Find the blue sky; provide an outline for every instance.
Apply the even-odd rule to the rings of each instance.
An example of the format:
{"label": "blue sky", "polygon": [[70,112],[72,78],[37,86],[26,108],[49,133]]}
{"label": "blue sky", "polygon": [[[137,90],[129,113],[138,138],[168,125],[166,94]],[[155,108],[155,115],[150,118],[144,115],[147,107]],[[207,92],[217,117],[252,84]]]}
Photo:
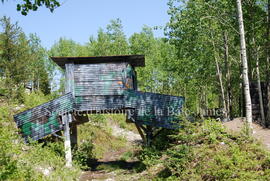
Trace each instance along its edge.
{"label": "blue sky", "polygon": [[[42,45],[49,48],[61,37],[72,39],[80,43],[86,43],[91,35],[96,35],[99,28],[105,28],[108,23],[113,19],[120,18],[124,27],[124,31],[127,36],[131,35],[135,32],[140,32],[143,25],[147,25],[151,27],[156,26],[164,26],[169,21],[169,17],[167,14],[167,0],[67,0],[61,1],[63,4],[52,13],[46,8],[40,8],[35,12],[31,12],[26,16],[21,15],[20,12],[16,11],[16,0],[9,0],[3,4],[0,2],[0,18],[4,15],[11,17],[12,22],[18,21],[19,24],[23,29],[26,34],[35,33],[41,38]],[[163,34],[163,30],[154,30],[155,36],[160,37],[164,36]]]}

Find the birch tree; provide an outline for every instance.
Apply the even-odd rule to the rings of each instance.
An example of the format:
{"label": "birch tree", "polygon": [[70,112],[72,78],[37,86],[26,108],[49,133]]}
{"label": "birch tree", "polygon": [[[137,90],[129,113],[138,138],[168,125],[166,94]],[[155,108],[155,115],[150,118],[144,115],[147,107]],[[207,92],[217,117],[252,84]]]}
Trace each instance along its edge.
{"label": "birch tree", "polygon": [[251,100],[249,83],[248,70],[248,64],[246,52],[246,48],[245,35],[243,18],[242,5],[242,4],[241,0],[236,0],[237,4],[238,21],[239,25],[240,42],[241,54],[242,65],[243,79],[243,85],[244,89],[245,101],[246,119],[247,123],[249,129],[252,129],[252,107]]}

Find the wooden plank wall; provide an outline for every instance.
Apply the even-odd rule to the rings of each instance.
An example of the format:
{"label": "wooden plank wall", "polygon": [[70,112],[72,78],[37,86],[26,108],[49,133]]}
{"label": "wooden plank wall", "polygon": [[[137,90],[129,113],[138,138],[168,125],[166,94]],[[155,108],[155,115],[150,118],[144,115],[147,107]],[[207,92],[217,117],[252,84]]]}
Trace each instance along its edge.
{"label": "wooden plank wall", "polygon": [[29,137],[30,138],[34,140],[37,140],[42,138],[48,135],[59,131],[63,129],[63,126],[60,117],[62,115],[73,111],[73,100],[72,95],[73,94],[69,93],[58,98],[33,108],[20,113],[14,116],[14,119],[17,125],[20,130],[22,135],[25,139],[27,142]]}
{"label": "wooden plank wall", "polygon": [[178,96],[173,96],[161,94],[154,93],[144,92],[130,90],[125,92],[125,103],[126,103],[125,107],[134,109],[130,116],[136,123],[141,124],[157,127],[161,127],[171,129],[178,127],[178,124],[180,120],[179,114],[181,113],[184,102],[184,97]]}
{"label": "wooden plank wall", "polygon": [[111,63],[89,64],[75,64],[74,67],[75,103],[75,110],[83,111],[92,110],[124,109],[124,91],[127,89],[132,89],[134,88],[132,79],[129,80],[130,74],[134,72],[130,65],[125,62],[120,63]]}

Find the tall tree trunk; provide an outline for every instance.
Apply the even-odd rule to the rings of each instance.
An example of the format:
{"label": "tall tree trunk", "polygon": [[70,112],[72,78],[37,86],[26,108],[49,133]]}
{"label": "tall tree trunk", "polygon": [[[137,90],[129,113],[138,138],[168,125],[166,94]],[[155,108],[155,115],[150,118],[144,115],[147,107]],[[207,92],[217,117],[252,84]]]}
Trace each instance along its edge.
{"label": "tall tree trunk", "polygon": [[260,78],[259,63],[259,48],[256,48],[256,67],[257,79],[257,83],[259,96],[259,100],[260,110],[261,118],[263,126],[265,126],[265,119],[264,108],[262,95],[261,82]]}
{"label": "tall tree trunk", "polygon": [[270,34],[270,0],[268,0],[267,15],[267,24],[266,41],[266,62],[267,68],[266,66],[267,88],[267,102],[266,123],[266,127],[268,127],[270,122],[270,54],[269,56],[270,40],[269,38]]}
{"label": "tall tree trunk", "polygon": [[[239,78],[240,79],[239,84],[240,95],[239,96],[239,114],[242,118],[244,115],[244,108],[243,101],[244,103],[243,94],[243,81],[241,81],[242,79],[242,66],[239,68],[241,68],[240,73],[241,71]],[[241,60],[241,57],[240,58]]]}
{"label": "tall tree trunk", "polygon": [[215,57],[215,61],[217,74],[219,81],[220,85],[221,95],[222,100],[221,100],[223,105],[224,111],[224,118],[228,119],[226,118],[228,118],[227,112],[227,108],[225,98],[224,88],[222,78],[222,74],[220,70],[219,64],[216,55]]}
{"label": "tall tree trunk", "polygon": [[236,0],[237,4],[238,19],[239,25],[240,41],[241,51],[241,55],[243,70],[243,81],[245,100],[246,119],[248,127],[248,128],[252,129],[252,107],[251,100],[249,83],[248,70],[248,64],[246,52],[246,48],[245,35],[243,17],[241,0]]}
{"label": "tall tree trunk", "polygon": [[213,36],[211,32],[212,43],[214,52],[214,56],[216,67],[216,71],[220,86],[221,96],[223,107],[224,111],[223,110],[224,115],[223,115],[226,120],[228,117],[227,113],[227,109],[225,97],[224,87],[222,77],[222,71],[221,73],[219,63],[218,61],[216,49],[215,44],[213,40]]}
{"label": "tall tree trunk", "polygon": [[228,119],[231,119],[232,101],[231,100],[231,75],[230,68],[231,70],[231,65],[229,61],[229,56],[228,39],[228,35],[226,31],[224,33],[224,53],[225,69],[226,74],[225,76],[227,81],[226,84],[226,100]]}

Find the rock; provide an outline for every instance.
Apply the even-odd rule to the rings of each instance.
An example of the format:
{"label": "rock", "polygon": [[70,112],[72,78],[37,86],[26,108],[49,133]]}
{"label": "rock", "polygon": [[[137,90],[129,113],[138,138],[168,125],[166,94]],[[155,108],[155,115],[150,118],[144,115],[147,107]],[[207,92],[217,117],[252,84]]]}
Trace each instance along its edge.
{"label": "rock", "polygon": [[126,130],[122,128],[121,128],[117,125],[112,125],[112,134],[117,137],[121,136],[127,139],[128,141],[133,142],[137,142],[141,140],[141,139],[140,135],[128,130]]}
{"label": "rock", "polygon": [[24,104],[20,104],[22,105],[19,105],[13,108],[14,111],[18,111],[22,109],[22,108],[26,106]]}
{"label": "rock", "polygon": [[51,173],[53,169],[53,167],[44,168],[40,167],[39,167],[36,169],[45,175],[45,176],[49,176]]}

